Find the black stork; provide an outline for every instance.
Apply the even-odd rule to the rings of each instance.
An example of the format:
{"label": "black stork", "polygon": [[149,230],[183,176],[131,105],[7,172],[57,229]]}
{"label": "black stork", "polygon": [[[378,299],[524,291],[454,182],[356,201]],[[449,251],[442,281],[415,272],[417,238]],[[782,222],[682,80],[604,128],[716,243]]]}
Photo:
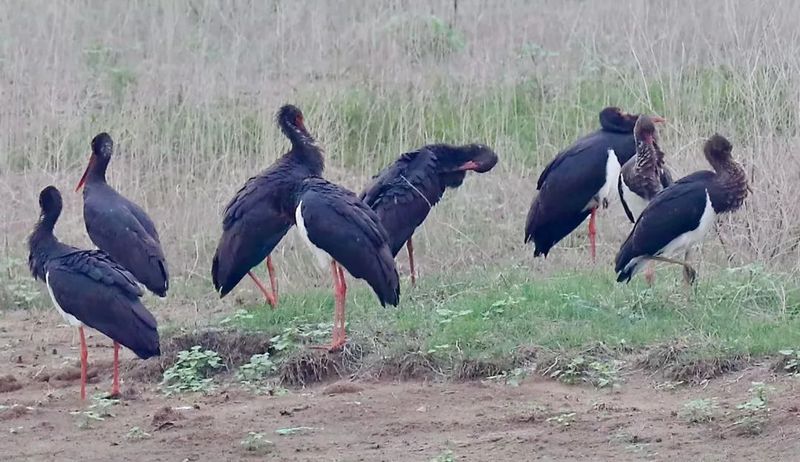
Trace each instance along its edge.
{"label": "black stork", "polygon": [[152,292],[161,297],[165,297],[169,286],[169,278],[167,264],[154,223],[141,207],[121,195],[106,182],[106,171],[113,153],[113,141],[108,133],[100,133],[92,139],[91,146],[92,152],[87,167],[76,188],[76,192],[83,188],[83,211],[85,224],[88,235],[95,245],[124,267],[141,283]]}
{"label": "black stork", "polygon": [[[558,154],[544,169],[537,182],[538,193],[534,199],[528,213],[525,231],[525,243],[533,241],[535,245],[534,256],[546,256],[554,245],[575,229],[590,215],[589,234],[592,259],[595,260],[596,212],[599,206],[607,207],[610,196],[617,182],[621,166],[635,154],[633,129],[639,115],[628,114],[616,107],[609,107],[602,110],[599,115],[601,129],[581,138],[568,148]],[[652,115],[652,121],[659,123],[664,120]]]}
{"label": "black stork", "polygon": [[87,367],[88,354],[83,325],[90,326],[114,340],[114,354],[112,396],[119,396],[119,348],[120,344],[131,350],[142,359],[160,355],[159,337],[156,319],[141,303],[140,298],[143,293],[132,274],[100,250],[82,250],[61,243],[53,234],[54,227],[62,210],[62,198],[57,188],[49,186],[41,191],[39,198],[41,216],[28,240],[29,252],[29,267],[34,278],[45,282],[54,305],[69,325],[78,327],[81,345],[81,399],[85,399],[86,393]]}
{"label": "black stork", "polygon": [[[294,223],[295,219],[294,195],[304,178],[321,175],[324,168],[323,152],[306,129],[302,112],[295,106],[285,105],[278,111],[276,119],[281,130],[291,143],[291,149],[265,170],[248,180],[225,208],[223,222],[223,231],[212,262],[212,281],[221,298],[228,294],[246,274],[251,277],[272,307],[277,305],[277,283],[270,254]],[[272,292],[268,291],[251,270],[266,258]]]}
{"label": "black stork", "polygon": [[[628,282],[649,260],[669,262],[683,266],[684,279],[690,286],[694,281],[697,272],[687,262],[689,250],[703,239],[713,227],[718,214],[734,211],[740,207],[748,194],[749,188],[745,170],[731,157],[732,145],[723,136],[715,134],[704,144],[704,155],[714,171],[698,171],[679,180],[658,194],[645,208],[616,256],[617,282]],[[684,253],[684,261],[667,257]]]}
{"label": "black stork", "polygon": [[322,270],[330,268],[333,281],[335,307],[332,340],[329,350],[334,351],[342,348],[346,342],[345,314],[346,284],[342,266],[355,278],[363,279],[371,286],[383,307],[387,304],[395,306],[399,303],[400,290],[398,273],[388,243],[388,237],[375,212],[350,191],[318,177],[305,179],[295,196],[297,205],[295,215],[298,229],[303,239],[315,255]]}
{"label": "black stork", "polygon": [[412,237],[417,227],[421,225],[434,205],[440,201],[446,189],[460,187],[468,171],[483,173],[490,171],[496,164],[498,160],[497,154],[488,147],[481,144],[472,144],[461,146],[453,146],[445,144],[426,145],[415,151],[402,154],[398,159],[375,176],[372,183],[361,193],[360,198],[376,212],[389,237],[389,247],[395,257],[405,243],[407,247],[412,286],[416,279],[414,265]]}
{"label": "black stork", "polygon": [[618,190],[624,210],[631,223],[634,223],[646,206],[659,192],[673,183],[671,172],[665,167],[664,153],[659,148],[657,142],[657,133],[655,125],[650,117],[643,115],[637,119],[634,130],[634,136],[636,143],[636,153],[622,166],[618,184]]}

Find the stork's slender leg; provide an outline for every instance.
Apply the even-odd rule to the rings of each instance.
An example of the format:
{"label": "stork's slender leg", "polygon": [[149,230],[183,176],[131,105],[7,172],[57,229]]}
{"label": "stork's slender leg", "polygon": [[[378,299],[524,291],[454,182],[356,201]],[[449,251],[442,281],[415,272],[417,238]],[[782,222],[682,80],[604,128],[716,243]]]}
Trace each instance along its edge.
{"label": "stork's slender leg", "polygon": [[406,245],[408,253],[410,270],[411,276],[411,282],[412,286],[415,286],[416,278],[414,261],[413,252],[413,245],[412,240],[413,236],[408,239]]}
{"label": "stork's slender leg", "polygon": [[[684,266],[683,273],[684,281],[690,286],[692,285],[696,277],[696,271],[692,267],[688,267]],[[684,261],[688,262],[690,253],[690,249],[686,249],[684,256]]]}
{"label": "stork's slender leg", "polygon": [[277,304],[274,297],[266,288],[262,283],[252,271],[248,271],[248,274],[252,279],[264,296],[272,308],[275,308]]}
{"label": "stork's slender leg", "polygon": [[687,284],[691,286],[693,284],[696,277],[696,270],[690,265],[687,262],[660,256],[648,256],[644,258],[646,258],[649,260],[660,261],[680,265],[684,268],[683,269],[684,279]]}
{"label": "stork's slender leg", "polygon": [[346,284],[343,271],[340,265],[333,261],[332,266],[336,294],[335,295],[336,303],[334,317],[334,322],[333,341],[329,350],[333,352],[341,349],[346,342],[345,315]]}
{"label": "stork's slender leg", "polygon": [[119,367],[119,352],[120,346],[118,342],[114,341],[114,349],[113,372],[113,379],[112,388],[110,396],[112,398],[120,397]]}
{"label": "stork's slender leg", "polygon": [[86,392],[88,360],[88,353],[84,331],[82,324],[79,329],[79,334],[81,346],[80,348],[81,368],[81,400],[86,400]]}
{"label": "stork's slender leg", "polygon": [[590,215],[589,228],[588,228],[590,243],[590,248],[592,260],[594,262],[596,262],[596,220],[597,206],[591,209]]}
{"label": "stork's slender leg", "polygon": [[652,286],[654,282],[654,278],[655,276],[654,271],[654,267],[653,262],[649,261],[648,261],[645,268],[644,272],[644,276],[646,281],[648,285]]}
{"label": "stork's slender leg", "polygon": [[274,304],[273,307],[274,308],[278,305],[278,293],[277,280],[274,267],[272,263],[271,256],[268,256],[266,260],[266,266],[268,271],[273,297]]}

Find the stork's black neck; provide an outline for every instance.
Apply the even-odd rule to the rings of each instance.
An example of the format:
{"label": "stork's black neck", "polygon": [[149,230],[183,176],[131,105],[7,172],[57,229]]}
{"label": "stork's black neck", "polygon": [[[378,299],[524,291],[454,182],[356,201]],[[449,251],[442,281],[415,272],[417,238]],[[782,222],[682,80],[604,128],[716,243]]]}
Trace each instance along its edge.
{"label": "stork's black neck", "polygon": [[93,154],[92,159],[87,171],[86,183],[106,183],[106,172],[111,158],[104,157],[99,155]]}
{"label": "stork's black neck", "polygon": [[45,280],[46,272],[44,266],[47,261],[55,255],[59,253],[64,245],[60,243],[53,233],[54,227],[59,215],[60,210],[53,212],[43,213],[28,240],[29,252],[29,267],[34,278]]}

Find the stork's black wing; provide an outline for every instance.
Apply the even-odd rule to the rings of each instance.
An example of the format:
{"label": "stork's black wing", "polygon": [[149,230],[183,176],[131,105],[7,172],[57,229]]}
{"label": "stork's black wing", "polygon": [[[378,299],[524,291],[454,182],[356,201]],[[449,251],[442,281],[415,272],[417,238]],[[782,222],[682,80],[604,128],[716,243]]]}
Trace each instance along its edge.
{"label": "stork's black wing", "polygon": [[291,214],[284,213],[279,207],[280,201],[278,187],[279,183],[268,172],[249,179],[226,207],[223,220],[223,233],[218,244],[212,264],[212,280],[217,291],[223,296],[230,292],[249,271],[265,259],[274,249],[294,223]]}
{"label": "stork's black wing", "polygon": [[151,291],[160,296],[165,296],[168,289],[168,271],[165,257],[152,221],[148,218],[144,221],[140,218],[147,215],[143,211],[109,187],[101,189],[95,187],[84,196],[84,218],[87,231],[92,241],[96,245],[133,274],[135,278]]}
{"label": "stork's black wing", "polygon": [[398,160],[378,174],[372,183],[361,194],[361,199],[376,212],[389,237],[389,248],[395,256],[426,218],[432,207],[438,203],[446,189],[440,178],[437,169],[437,157],[432,151],[424,149],[403,154]]}
{"label": "stork's black wing", "polygon": [[387,243],[387,234],[374,211],[370,208],[352,192],[319,178],[306,179],[300,193],[297,198],[308,238],[313,244],[326,252],[354,277],[366,280],[376,293],[382,305],[399,303],[399,278],[393,257]]}
{"label": "stork's black wing", "polygon": [[538,194],[533,201],[526,220],[525,242],[533,241],[536,247],[535,255],[542,254],[546,256],[550,248],[580,225],[590,212],[587,206],[606,181],[606,164],[608,157],[608,150],[597,145],[582,145],[581,150],[572,152],[562,157],[556,165],[551,165],[546,181],[540,185]]}
{"label": "stork's black wing", "polygon": [[160,354],[159,339],[155,317],[140,303],[142,292],[131,274],[102,251],[82,251],[77,250],[46,261],[45,265],[46,281],[55,301],[63,311],[72,315],[85,324],[97,330],[128,348],[143,359]]}

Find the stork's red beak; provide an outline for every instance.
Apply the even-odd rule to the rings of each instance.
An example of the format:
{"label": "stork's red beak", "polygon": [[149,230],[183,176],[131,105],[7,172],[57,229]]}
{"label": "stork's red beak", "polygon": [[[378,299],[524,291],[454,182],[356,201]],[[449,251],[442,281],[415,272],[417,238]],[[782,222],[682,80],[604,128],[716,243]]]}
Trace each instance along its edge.
{"label": "stork's red beak", "polygon": [[480,167],[480,166],[481,165],[474,161],[471,160],[466,162],[456,169],[456,171],[463,171],[474,170]]}
{"label": "stork's red beak", "polygon": [[84,185],[87,178],[89,172],[93,166],[95,161],[95,156],[92,154],[90,157],[89,161],[85,170],[74,192],[78,192]]}
{"label": "stork's red beak", "polygon": [[667,120],[663,118],[658,116],[651,116],[650,119],[651,119],[653,123],[665,123],[666,121]]}

